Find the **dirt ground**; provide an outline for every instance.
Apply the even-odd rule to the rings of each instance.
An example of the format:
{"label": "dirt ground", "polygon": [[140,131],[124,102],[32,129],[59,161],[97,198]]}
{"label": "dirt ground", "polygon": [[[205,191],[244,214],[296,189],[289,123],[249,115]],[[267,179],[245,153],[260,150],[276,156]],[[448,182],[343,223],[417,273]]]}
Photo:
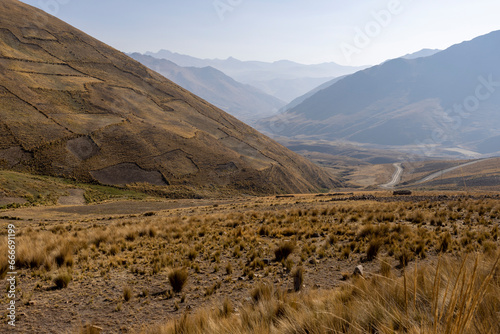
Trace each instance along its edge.
{"label": "dirt ground", "polygon": [[[315,289],[331,289],[343,284],[349,284],[349,278],[358,264],[363,266],[366,277],[377,274],[384,260],[397,273],[401,272],[395,255],[391,253],[392,246],[384,246],[376,259],[367,262],[365,250],[370,240],[362,236],[363,227],[385,223],[388,231],[403,226],[410,234],[400,241],[410,248],[412,238],[426,229],[439,236],[443,229],[458,229],[457,240],[467,233],[463,221],[458,216],[452,224],[450,217],[444,227],[410,221],[410,211],[420,208],[420,203],[432,203],[443,211],[465,201],[487,203],[497,215],[500,202],[498,195],[416,194],[412,197],[393,197],[389,191],[372,193],[297,195],[290,197],[254,197],[220,200],[123,201],[102,204],[24,208],[0,212],[2,231],[9,223],[16,226],[19,253],[21,247],[41,247],[38,238],[43,238],[44,243],[54,243],[54,252],[63,243],[74,243],[71,264],[66,266],[73,278],[66,288],[56,290],[53,279],[65,266],[23,268],[18,270],[16,331],[20,333],[74,333],[87,323],[103,328],[102,333],[137,333],[143,328],[173,319],[206,306],[217,307],[228,297],[236,309],[251,301],[251,292],[258,284],[268,284],[285,291],[291,290],[294,284],[289,269],[301,266],[305,268],[304,291]],[[168,275],[175,267],[187,267],[189,274],[188,283],[180,294],[171,293]],[[296,247],[286,261],[276,261],[274,249],[285,241],[295,241]],[[420,262],[432,261],[437,255],[434,246],[438,239],[430,236],[426,244],[427,254]],[[131,300],[124,300],[125,287],[131,288]],[[492,213],[493,218],[488,229],[500,218]],[[0,298],[4,306],[8,301],[5,295]],[[425,221],[435,207],[423,215]],[[94,240],[105,233],[101,243]],[[341,254],[350,247],[347,258]],[[2,322],[0,333],[8,327]],[[164,263],[155,270],[154,263]],[[388,215],[398,211],[394,219]],[[23,244],[33,240],[32,246]],[[3,233],[2,244],[7,239]],[[74,246],[83,242],[84,246]]]}

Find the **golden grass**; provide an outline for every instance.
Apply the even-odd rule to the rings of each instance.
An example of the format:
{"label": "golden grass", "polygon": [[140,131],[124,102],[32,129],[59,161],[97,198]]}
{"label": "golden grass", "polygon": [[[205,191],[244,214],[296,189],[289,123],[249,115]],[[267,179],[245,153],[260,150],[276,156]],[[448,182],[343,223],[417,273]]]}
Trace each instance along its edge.
{"label": "golden grass", "polygon": [[[495,333],[499,325],[492,315],[499,311],[498,269],[488,277],[499,248],[499,203],[497,199],[479,198],[386,202],[364,201],[329,201],[327,197],[297,196],[285,199],[257,198],[204,207],[182,208],[121,218],[60,222],[18,222],[18,265],[21,274],[32,278],[19,286],[39,303],[49,297],[51,301],[46,310],[67,300],[78,300],[80,306],[71,303],[68,311],[77,313],[88,308],[109,310],[93,314],[89,320],[99,325],[106,319],[135,314],[139,315],[128,330],[137,331],[157,314],[177,321],[145,329],[146,333],[178,332],[199,333],[279,333],[326,332],[329,327],[341,332],[416,332],[433,333],[435,323],[439,332],[450,328],[468,333],[477,327]],[[58,297],[49,293],[56,283],[51,280],[61,272],[71,273],[72,280]],[[183,268],[190,282],[178,290],[169,284],[169,274],[175,272],[175,268]],[[365,266],[365,278],[352,277],[351,272],[359,263]],[[99,299],[90,297],[109,286],[116,286]],[[0,268],[5,274],[6,262],[0,256]],[[198,307],[216,302],[213,310]],[[475,267],[473,254],[481,254]],[[187,308],[193,313],[182,317]],[[468,257],[461,270],[461,259]],[[286,249],[287,256],[277,257]],[[0,252],[6,246],[0,243]],[[490,284],[480,286],[489,279]],[[440,255],[442,260],[436,269]]]}
{"label": "golden grass", "polygon": [[285,293],[268,286],[259,286],[252,293],[253,301],[245,306],[237,313],[231,315],[216,308],[198,310],[195,314],[184,314],[180,319],[142,331],[143,334],[152,334],[245,333],[434,333],[496,333],[500,328],[498,317],[500,306],[499,254],[496,259],[488,258],[477,255],[472,259],[465,257],[461,261],[449,257],[440,259],[437,266],[429,265],[419,266],[400,278],[390,276],[375,276],[367,280],[360,278],[338,289],[327,291],[313,291],[306,294]]}

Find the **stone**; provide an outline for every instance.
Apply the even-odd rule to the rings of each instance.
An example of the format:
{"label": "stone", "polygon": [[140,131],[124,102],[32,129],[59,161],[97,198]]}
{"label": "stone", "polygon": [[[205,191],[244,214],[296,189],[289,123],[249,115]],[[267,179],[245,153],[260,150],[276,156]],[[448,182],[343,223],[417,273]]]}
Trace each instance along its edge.
{"label": "stone", "polygon": [[359,276],[357,275],[364,277],[364,269],[362,265],[359,265],[354,269],[353,276]]}

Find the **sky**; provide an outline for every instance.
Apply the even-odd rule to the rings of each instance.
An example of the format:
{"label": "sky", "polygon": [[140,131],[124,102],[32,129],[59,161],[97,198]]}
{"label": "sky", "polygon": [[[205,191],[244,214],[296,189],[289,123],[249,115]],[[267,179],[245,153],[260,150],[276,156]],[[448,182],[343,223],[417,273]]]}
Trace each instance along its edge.
{"label": "sky", "polygon": [[124,52],[155,52],[163,49],[200,58],[215,58],[224,59],[232,57],[242,60],[276,61],[285,59],[305,64],[329,62],[353,66],[372,65],[426,48],[444,49],[454,44],[500,29],[500,0],[366,0],[360,1],[336,0],[23,0],[23,2],[40,8],[98,39]]}

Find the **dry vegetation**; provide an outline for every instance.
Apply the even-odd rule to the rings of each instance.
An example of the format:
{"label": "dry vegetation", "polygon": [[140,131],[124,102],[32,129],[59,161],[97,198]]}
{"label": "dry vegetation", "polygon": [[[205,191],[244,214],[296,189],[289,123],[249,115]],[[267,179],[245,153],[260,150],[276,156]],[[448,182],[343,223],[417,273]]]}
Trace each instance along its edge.
{"label": "dry vegetation", "polygon": [[[96,324],[108,332],[163,333],[251,333],[405,332],[494,333],[499,332],[500,292],[499,270],[493,266],[499,250],[500,200],[494,196],[419,196],[404,198],[369,194],[362,196],[298,196],[290,198],[252,198],[235,200],[231,203],[147,213],[136,217],[73,221],[69,222],[15,221],[18,228],[17,264],[20,270],[19,328],[49,333],[73,332],[86,324]],[[356,277],[351,274],[360,263],[364,266],[364,277]],[[0,251],[6,253],[5,238],[1,238]],[[2,256],[1,273],[5,276],[6,262]]]}

